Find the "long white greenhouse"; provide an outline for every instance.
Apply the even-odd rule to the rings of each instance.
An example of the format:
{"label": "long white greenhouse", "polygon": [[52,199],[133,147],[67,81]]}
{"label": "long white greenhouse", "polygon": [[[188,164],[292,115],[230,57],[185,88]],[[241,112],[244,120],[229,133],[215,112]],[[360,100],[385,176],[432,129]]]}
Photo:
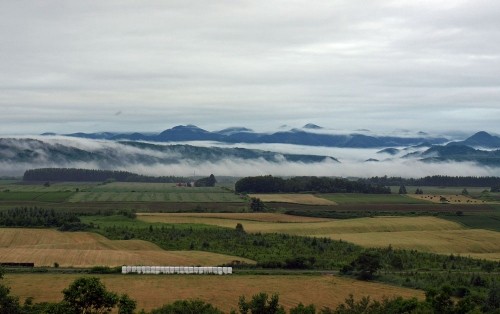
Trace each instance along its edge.
{"label": "long white greenhouse", "polygon": [[182,266],[122,266],[122,274],[129,274],[133,273],[142,274],[206,274],[225,275],[232,274],[232,267],[204,267]]}

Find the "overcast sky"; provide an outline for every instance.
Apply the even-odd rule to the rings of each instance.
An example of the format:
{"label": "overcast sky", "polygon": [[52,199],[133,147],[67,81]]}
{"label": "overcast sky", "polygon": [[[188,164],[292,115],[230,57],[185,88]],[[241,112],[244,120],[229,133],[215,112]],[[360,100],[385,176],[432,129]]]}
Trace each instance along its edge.
{"label": "overcast sky", "polygon": [[399,1],[333,0],[275,1],[271,0],[225,1],[110,1],[70,0],[52,1],[0,0],[0,134],[91,131],[160,131],[178,124],[191,123],[210,130],[233,126],[245,126],[260,130],[276,128],[281,125],[300,126],[309,122],[336,129],[369,129],[377,132],[403,129],[430,131],[459,130],[469,132],[481,130],[500,133],[500,0],[450,0]]}

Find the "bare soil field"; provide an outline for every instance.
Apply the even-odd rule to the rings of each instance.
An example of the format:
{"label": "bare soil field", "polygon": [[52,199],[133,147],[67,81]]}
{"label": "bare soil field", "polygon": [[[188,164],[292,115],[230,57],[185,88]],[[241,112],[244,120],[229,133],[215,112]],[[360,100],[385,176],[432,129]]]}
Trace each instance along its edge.
{"label": "bare soil field", "polygon": [[[126,293],[132,298],[138,301],[137,308],[149,310],[178,299],[200,299],[210,303],[228,312],[233,308],[237,307],[239,296],[244,295],[248,298],[260,292],[267,292],[268,294],[279,293],[280,303],[287,309],[296,305],[300,302],[307,304],[314,303],[318,309],[325,306],[334,307],[343,302],[351,293],[357,298],[368,295],[373,299],[380,299],[384,297],[398,296],[423,298],[423,292],[411,289],[403,288],[377,283],[360,281],[328,275],[317,276],[297,275],[278,276],[270,275],[263,276],[255,275],[212,276],[208,275],[197,276],[141,275],[99,275],[107,289],[119,293]],[[79,276],[66,274],[7,274],[5,280],[7,285],[11,286],[13,295],[20,296],[21,300],[31,296],[35,302],[49,301],[56,302],[62,299],[61,291]]]}
{"label": "bare soil field", "polygon": [[89,267],[98,265],[107,266],[117,266],[126,264],[147,265],[202,265],[211,266],[238,260],[253,263],[253,261],[238,257],[199,251],[166,251],[147,241],[135,240],[110,240],[97,234],[85,232],[61,232],[54,230],[46,229],[0,228],[0,262],[34,262],[36,266],[52,266],[56,261],[62,267]]}
{"label": "bare soil field", "polygon": [[323,198],[321,198],[311,194],[249,194],[249,196],[261,199],[264,202],[274,202],[291,203],[311,205],[337,205],[334,201]]}
{"label": "bare soil field", "polygon": [[[407,194],[407,196],[416,199],[428,201],[435,203],[439,203],[460,204],[488,204],[488,202],[481,200],[474,199],[470,197],[462,195],[450,195],[452,194],[441,195],[419,194],[420,195],[414,194]],[[444,198],[447,201],[443,201]]]}

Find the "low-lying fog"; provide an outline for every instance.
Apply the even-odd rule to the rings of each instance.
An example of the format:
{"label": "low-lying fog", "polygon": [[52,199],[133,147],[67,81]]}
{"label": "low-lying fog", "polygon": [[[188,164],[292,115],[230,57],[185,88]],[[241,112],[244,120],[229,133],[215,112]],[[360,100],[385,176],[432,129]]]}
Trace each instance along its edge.
{"label": "low-lying fog", "polygon": [[[406,151],[402,150],[395,156],[377,153],[381,149],[363,149],[318,147],[283,144],[225,144],[213,142],[190,142],[161,144],[161,145],[178,144],[187,144],[195,146],[212,147],[238,147],[271,151],[282,153],[320,155],[330,156],[338,159],[340,163],[329,160],[315,163],[306,163],[282,161],[271,162],[260,159],[247,160],[226,158],[215,162],[197,161],[186,159],[174,164],[165,164],[157,163],[147,164],[135,162],[133,156],[139,154],[157,157],[165,157],[163,152],[151,150],[144,150],[110,141],[81,139],[66,137],[23,137],[34,138],[49,144],[58,144],[77,148],[88,151],[111,151],[123,158],[123,165],[106,164],[104,168],[114,170],[123,170],[147,175],[160,176],[174,175],[179,176],[204,175],[213,174],[221,176],[246,176],[270,174],[274,175],[291,176],[300,175],[323,176],[360,177],[385,176],[420,177],[431,175],[475,176],[500,176],[500,168],[485,167],[474,163],[455,162],[439,163],[426,163],[413,159],[401,159],[400,157],[415,150]],[[94,169],[103,168],[103,165],[95,162],[63,162],[55,164],[47,161],[42,158],[35,162],[11,163],[0,160],[0,176],[22,175],[26,169],[45,167],[69,167]],[[37,150],[37,147],[23,147],[27,149]],[[370,158],[380,160],[366,162]]]}

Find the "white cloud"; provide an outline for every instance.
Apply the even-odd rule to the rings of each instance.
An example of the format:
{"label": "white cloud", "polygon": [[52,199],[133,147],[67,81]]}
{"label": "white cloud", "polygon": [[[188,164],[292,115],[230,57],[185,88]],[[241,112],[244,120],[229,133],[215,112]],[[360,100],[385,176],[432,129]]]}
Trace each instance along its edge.
{"label": "white cloud", "polygon": [[500,3],[489,0],[431,1],[404,2],[391,0],[369,1],[352,0],[290,1],[131,1],[74,1],[52,0],[35,3],[21,0],[0,2],[0,109],[0,134],[91,131],[157,131],[179,124],[191,123],[215,129],[236,124],[257,128],[275,127],[284,123],[299,126],[311,122],[333,128],[350,129],[364,128],[386,131],[401,128],[430,131],[457,130],[475,131],[482,129],[499,132],[495,119],[500,95],[500,83],[495,71],[500,65],[500,24],[498,17]]}

